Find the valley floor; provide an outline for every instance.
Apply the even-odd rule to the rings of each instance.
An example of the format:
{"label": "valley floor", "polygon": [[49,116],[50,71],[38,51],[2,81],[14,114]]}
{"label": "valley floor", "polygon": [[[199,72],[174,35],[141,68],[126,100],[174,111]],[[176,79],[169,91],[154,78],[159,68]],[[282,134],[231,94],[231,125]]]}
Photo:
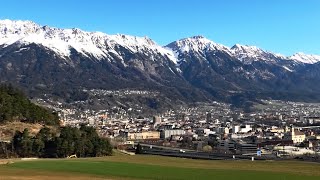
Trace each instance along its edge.
{"label": "valley floor", "polygon": [[75,159],[43,159],[26,161],[16,160],[0,160],[0,180],[5,180],[22,179],[27,180],[32,179],[44,179],[48,180],[59,179],[81,180],[90,179],[171,179],[176,180],[181,179],[222,179],[226,180],[230,179],[244,179],[248,180],[253,179],[265,180],[274,179],[288,179],[292,180],[299,179],[308,179],[312,180],[320,179],[320,164],[315,163],[292,161],[232,161],[198,160],[157,156],[137,155],[133,156],[117,154],[117,152],[114,156],[101,158]]}

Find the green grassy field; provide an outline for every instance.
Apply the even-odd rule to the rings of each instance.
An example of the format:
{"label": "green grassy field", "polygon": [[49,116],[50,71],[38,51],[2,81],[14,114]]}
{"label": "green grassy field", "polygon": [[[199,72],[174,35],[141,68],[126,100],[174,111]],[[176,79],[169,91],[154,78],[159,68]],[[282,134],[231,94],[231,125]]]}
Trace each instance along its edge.
{"label": "green grassy field", "polygon": [[152,156],[133,156],[117,155],[110,157],[103,158],[81,159],[40,160],[28,161],[20,161],[10,164],[0,165],[0,179],[59,179],[63,177],[65,179],[165,179],[169,180],[190,179],[214,179],[223,180],[244,179],[248,180],[255,179],[264,180],[277,179],[282,180],[286,179],[291,180],[313,180],[320,179],[320,164],[291,161],[293,162],[249,161],[216,161],[196,160],[166,157]]}

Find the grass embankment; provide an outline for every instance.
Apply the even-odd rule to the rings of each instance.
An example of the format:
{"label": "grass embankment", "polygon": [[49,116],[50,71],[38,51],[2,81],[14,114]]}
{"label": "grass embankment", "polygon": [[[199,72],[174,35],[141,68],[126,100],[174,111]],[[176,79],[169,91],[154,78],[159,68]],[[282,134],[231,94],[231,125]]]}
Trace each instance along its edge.
{"label": "grass embankment", "polygon": [[74,179],[78,178],[87,179],[99,178],[116,179],[171,179],[175,180],[182,179],[221,179],[225,180],[232,179],[244,179],[248,180],[253,179],[267,180],[274,179],[284,179],[297,180],[295,179],[313,180],[320,179],[320,164],[291,161],[293,162],[249,161],[216,161],[196,160],[166,157],[152,156],[142,156],[138,155],[134,156],[117,155],[110,157],[102,158],[80,159],[73,159],[22,161],[16,162],[12,164],[0,165],[0,179],[29,179],[48,179],[59,179],[63,176],[63,179]]}

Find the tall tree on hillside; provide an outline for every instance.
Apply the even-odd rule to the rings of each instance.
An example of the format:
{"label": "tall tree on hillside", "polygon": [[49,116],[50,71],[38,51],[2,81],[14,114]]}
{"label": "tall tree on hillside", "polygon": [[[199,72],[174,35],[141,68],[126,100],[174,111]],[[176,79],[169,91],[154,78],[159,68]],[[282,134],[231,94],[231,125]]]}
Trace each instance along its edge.
{"label": "tall tree on hillside", "polygon": [[59,156],[62,157],[66,157],[72,154],[75,154],[76,152],[76,148],[75,150],[76,144],[76,143],[80,141],[81,137],[81,135],[79,129],[67,126],[61,129],[60,136],[58,139],[57,146],[58,147],[57,151]]}
{"label": "tall tree on hillside", "polygon": [[24,131],[22,133],[18,131],[17,130],[13,138],[13,142],[14,148],[16,152],[19,156],[26,157],[32,156],[33,148],[32,149],[33,143],[33,142],[30,136],[29,137],[29,133],[28,129],[24,129]]}
{"label": "tall tree on hillside", "polygon": [[45,150],[45,142],[40,138],[34,137],[36,138],[31,139],[33,140],[32,143],[33,141],[32,146],[32,151],[34,155],[38,157],[42,157],[45,151],[44,148]]}

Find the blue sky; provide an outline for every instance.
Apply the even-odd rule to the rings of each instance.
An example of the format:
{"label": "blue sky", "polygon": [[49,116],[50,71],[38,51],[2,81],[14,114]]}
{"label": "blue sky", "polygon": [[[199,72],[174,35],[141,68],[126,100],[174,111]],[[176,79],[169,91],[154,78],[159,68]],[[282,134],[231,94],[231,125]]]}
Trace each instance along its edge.
{"label": "blue sky", "polygon": [[115,34],[117,33],[150,37],[161,45],[165,45],[175,40],[196,35],[202,35],[215,42],[230,46],[237,43],[247,45],[254,45],[270,51],[286,55],[290,55],[296,52],[302,52],[310,54],[320,54],[320,0],[314,0],[197,0],[88,0],[6,0],[0,2],[0,19],[25,20],[31,20],[42,25],[46,25],[63,28],[71,28],[76,27],[88,31],[100,31],[109,34]]}

